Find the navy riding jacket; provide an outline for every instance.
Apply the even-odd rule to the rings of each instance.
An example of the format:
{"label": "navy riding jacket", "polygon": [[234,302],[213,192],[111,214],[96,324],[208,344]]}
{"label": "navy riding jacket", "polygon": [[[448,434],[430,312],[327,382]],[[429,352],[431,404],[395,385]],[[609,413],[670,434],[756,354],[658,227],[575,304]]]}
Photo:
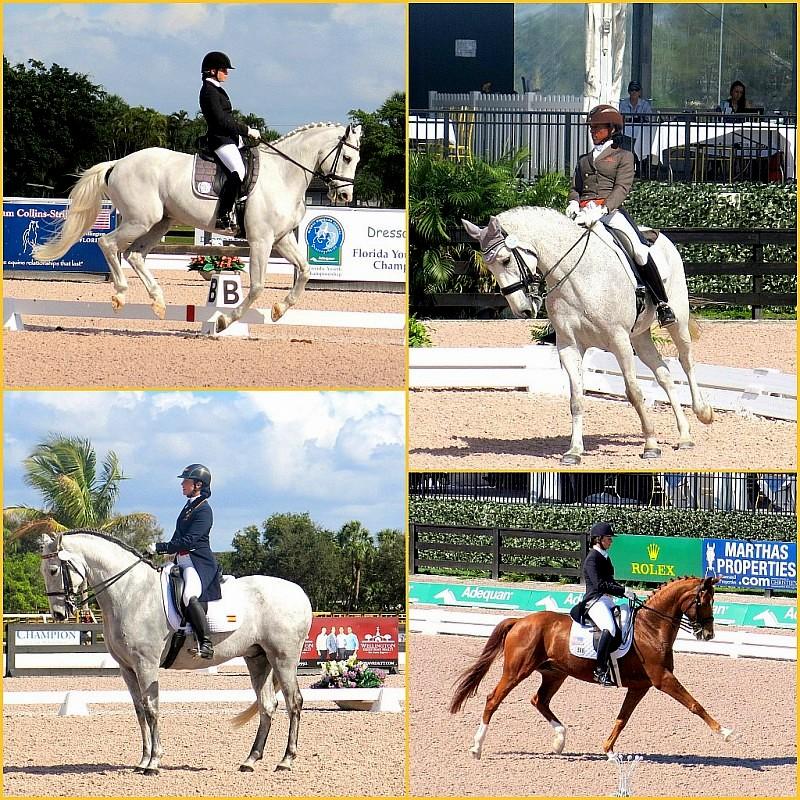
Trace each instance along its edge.
{"label": "navy riding jacket", "polygon": [[614,569],[610,558],[604,556],[592,547],[583,564],[583,576],[586,588],[583,602],[586,606],[599,596],[606,594],[620,597],[624,596],[625,588],[614,580]]}
{"label": "navy riding jacket", "polygon": [[193,565],[200,578],[203,590],[199,599],[202,603],[221,599],[221,591],[216,560],[210,546],[210,533],[213,523],[213,515],[212,510],[206,498],[194,498],[183,508],[177,520],[175,533],[169,542],[160,542],[156,544],[156,552],[172,554],[188,552]]}
{"label": "navy riding jacket", "polygon": [[237,122],[232,113],[232,105],[228,95],[223,88],[204,79],[199,97],[200,107],[208,127],[207,139],[210,150],[215,150],[226,144],[232,144],[239,145],[239,136],[247,135],[248,127],[243,123]]}

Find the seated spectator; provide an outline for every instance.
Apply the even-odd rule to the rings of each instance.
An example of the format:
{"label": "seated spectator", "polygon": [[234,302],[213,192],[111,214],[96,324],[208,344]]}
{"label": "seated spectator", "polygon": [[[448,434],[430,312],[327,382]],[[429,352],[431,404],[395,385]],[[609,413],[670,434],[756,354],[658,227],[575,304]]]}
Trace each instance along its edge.
{"label": "seated spectator", "polygon": [[632,80],[628,85],[628,89],[629,99],[623,99],[620,103],[619,111],[626,117],[636,116],[644,114],[652,114],[653,110],[649,101],[641,98],[641,85],[637,80]]}
{"label": "seated spectator", "polygon": [[742,113],[747,110],[746,89],[745,85],[740,81],[736,80],[731,85],[729,91],[729,98],[715,109],[724,114]]}

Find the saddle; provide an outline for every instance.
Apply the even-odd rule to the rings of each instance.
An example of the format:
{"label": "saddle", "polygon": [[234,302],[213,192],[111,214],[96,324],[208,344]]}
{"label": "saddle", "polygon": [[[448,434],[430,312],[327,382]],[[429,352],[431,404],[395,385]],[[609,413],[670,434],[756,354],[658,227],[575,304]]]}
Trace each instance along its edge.
{"label": "saddle", "polygon": [[[573,621],[570,633],[569,649],[571,654],[581,658],[592,659],[597,658],[597,648],[602,631],[585,614],[585,605],[582,600],[569,611]],[[612,612],[615,622],[616,630],[612,641],[610,658],[613,666],[616,660],[623,657],[629,650],[633,640],[633,616],[627,607],[615,606]]]}
{"label": "saddle", "polygon": [[[192,189],[197,196],[206,199],[217,199],[225,179],[226,171],[214,152],[208,149],[206,137],[202,136],[197,139],[198,152],[194,156],[192,176]],[[243,182],[238,203],[244,203],[257,181],[260,168],[260,159],[255,157],[256,148],[247,146],[239,148],[245,167],[245,178]]]}

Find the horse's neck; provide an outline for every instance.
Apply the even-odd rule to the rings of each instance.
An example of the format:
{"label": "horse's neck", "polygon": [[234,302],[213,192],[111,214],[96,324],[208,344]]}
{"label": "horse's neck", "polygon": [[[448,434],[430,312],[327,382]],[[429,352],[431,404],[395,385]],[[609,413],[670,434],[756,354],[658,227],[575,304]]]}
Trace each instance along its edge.
{"label": "horse's neck", "polygon": [[[81,555],[87,567],[87,580],[90,586],[95,585],[112,577],[133,564],[137,558],[135,554],[104,538],[87,534],[76,534],[65,538],[64,545],[67,550],[73,550]],[[130,576],[139,581],[146,581],[148,572],[152,573],[154,585],[157,580],[157,573],[145,564],[140,564],[106,591],[98,594],[98,602],[103,606],[106,596],[112,598],[115,594],[128,591],[125,579]]]}
{"label": "horse's neck", "polygon": [[646,614],[641,616],[649,617],[648,621],[655,628],[662,631],[664,636],[674,641],[677,636],[685,598],[696,589],[696,582],[692,579],[676,581],[672,584],[667,584],[656,592],[647,602],[645,607],[653,609],[656,614]]}
{"label": "horse's neck", "polygon": [[[317,128],[311,128],[289,136],[285,139],[275,143],[276,148],[294,159],[309,169],[316,169],[318,165],[318,156],[334,148],[338,139],[336,133],[337,129],[333,126],[321,126]],[[327,139],[331,140],[329,146],[325,146]]]}

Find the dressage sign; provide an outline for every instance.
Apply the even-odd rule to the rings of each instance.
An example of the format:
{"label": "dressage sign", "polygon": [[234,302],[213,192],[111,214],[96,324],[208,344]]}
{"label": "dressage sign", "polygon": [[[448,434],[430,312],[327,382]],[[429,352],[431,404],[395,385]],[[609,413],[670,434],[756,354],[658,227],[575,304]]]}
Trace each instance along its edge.
{"label": "dressage sign", "polygon": [[117,225],[117,213],[108,202],[103,203],[101,210],[91,229],[60,259],[47,262],[34,261],[32,254],[33,248],[49,239],[66,216],[70,202],[65,199],[45,199],[8,198],[3,201],[3,267],[8,270],[65,273],[83,272],[88,273],[107,274],[109,269],[97,243],[99,237],[112,231]]}

